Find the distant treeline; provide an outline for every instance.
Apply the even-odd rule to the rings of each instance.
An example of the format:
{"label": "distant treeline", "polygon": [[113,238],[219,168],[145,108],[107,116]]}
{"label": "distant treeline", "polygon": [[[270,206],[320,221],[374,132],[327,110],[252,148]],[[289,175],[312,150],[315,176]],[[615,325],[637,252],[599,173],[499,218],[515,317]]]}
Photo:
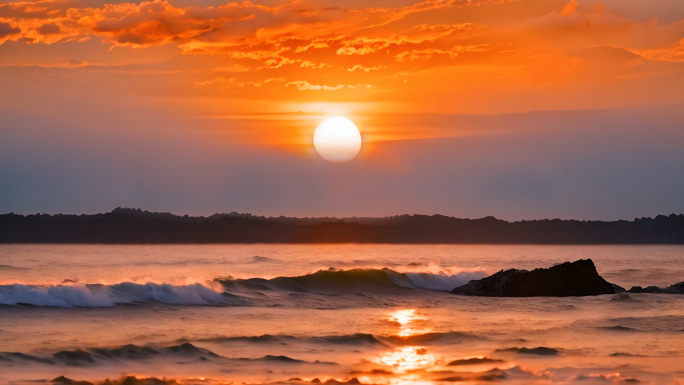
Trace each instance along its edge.
{"label": "distant treeline", "polygon": [[207,217],[178,216],[168,213],[156,213],[135,209],[118,208],[108,213],[89,215],[18,215],[13,213],[0,215],[0,243],[106,243],[115,244],[172,243],[420,243],[551,244],[684,244],[684,215],[659,215],[654,218],[637,218],[632,221],[587,221],[550,219],[509,222],[491,217],[476,219],[462,219],[439,215],[404,215],[380,218],[310,218],[262,217],[239,213],[217,214]]}

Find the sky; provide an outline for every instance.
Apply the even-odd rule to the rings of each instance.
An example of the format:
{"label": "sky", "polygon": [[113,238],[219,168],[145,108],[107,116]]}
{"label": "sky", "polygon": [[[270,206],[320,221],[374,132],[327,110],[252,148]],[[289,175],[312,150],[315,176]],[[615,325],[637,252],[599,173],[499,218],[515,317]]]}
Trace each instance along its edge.
{"label": "sky", "polygon": [[[401,214],[439,214],[468,218],[491,216],[511,220],[550,218],[615,220],[684,212],[684,9],[680,0],[376,0],[273,0],[234,2],[211,0],[157,0],[137,2],[114,0],[0,0],[0,213],[95,213],[123,207],[196,215],[235,211],[270,216],[381,216]],[[349,163],[330,164],[318,156],[311,145],[314,129],[325,117],[346,116],[358,125],[364,142],[360,154]]]}

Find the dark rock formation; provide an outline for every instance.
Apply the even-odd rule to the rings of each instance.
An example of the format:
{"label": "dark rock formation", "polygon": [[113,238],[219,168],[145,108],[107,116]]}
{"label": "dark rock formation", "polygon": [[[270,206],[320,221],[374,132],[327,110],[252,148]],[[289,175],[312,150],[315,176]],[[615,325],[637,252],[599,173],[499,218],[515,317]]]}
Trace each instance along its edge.
{"label": "dark rock formation", "polygon": [[612,294],[616,293],[616,288],[601,277],[597,272],[592,260],[586,259],[573,262],[568,262],[545,269],[541,268],[532,271],[512,269],[499,272],[491,276],[478,280],[472,280],[468,284],[455,288],[452,293],[461,295],[482,296],[517,297],[544,296],[584,296],[589,295]]}
{"label": "dark rock formation", "polygon": [[460,359],[449,362],[446,366],[454,366],[471,365],[492,364],[496,364],[506,362],[499,359],[494,359],[486,357],[481,357],[483,358],[478,358]]}
{"label": "dark rock formation", "polygon": [[93,385],[93,383],[86,381],[79,381],[73,380],[64,376],[60,376],[52,380],[53,383],[57,385]]}
{"label": "dark rock formation", "polygon": [[679,283],[678,283],[665,288],[662,288],[654,286],[649,286],[645,288],[639,286],[635,286],[628,290],[631,293],[654,293],[677,294],[684,294],[684,281]]}
{"label": "dark rock formation", "polygon": [[518,354],[541,355],[549,356],[558,355],[561,351],[558,349],[546,347],[537,347],[533,348],[521,347],[523,348],[511,347],[513,348],[497,349],[496,348],[496,352],[514,352]]}

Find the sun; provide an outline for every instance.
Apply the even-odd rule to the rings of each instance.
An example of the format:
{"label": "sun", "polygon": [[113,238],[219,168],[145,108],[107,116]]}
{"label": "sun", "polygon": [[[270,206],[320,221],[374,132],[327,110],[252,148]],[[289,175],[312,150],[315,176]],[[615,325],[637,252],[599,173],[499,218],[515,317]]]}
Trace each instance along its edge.
{"label": "sun", "polygon": [[318,125],[314,133],[313,140],[314,147],[317,153],[325,160],[332,163],[343,163],[348,162],[355,158],[361,149],[362,141],[361,135],[359,130],[355,124],[347,118],[338,116],[333,116],[325,119]]}

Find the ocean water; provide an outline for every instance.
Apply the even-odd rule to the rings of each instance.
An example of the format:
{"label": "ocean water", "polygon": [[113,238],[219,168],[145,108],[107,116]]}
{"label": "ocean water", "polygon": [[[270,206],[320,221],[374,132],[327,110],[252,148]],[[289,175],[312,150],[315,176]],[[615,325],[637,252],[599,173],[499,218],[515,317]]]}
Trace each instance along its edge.
{"label": "ocean water", "polygon": [[590,257],[605,280],[623,286],[667,286],[684,280],[684,246],[387,245],[0,245],[0,384],[51,384],[61,376],[77,381],[136,384],[149,383],[184,384],[341,383],[421,385],[434,384],[684,384],[684,295],[652,294],[622,294],[581,297],[493,298],[456,296],[447,292],[455,287],[507,268],[532,269]]}

